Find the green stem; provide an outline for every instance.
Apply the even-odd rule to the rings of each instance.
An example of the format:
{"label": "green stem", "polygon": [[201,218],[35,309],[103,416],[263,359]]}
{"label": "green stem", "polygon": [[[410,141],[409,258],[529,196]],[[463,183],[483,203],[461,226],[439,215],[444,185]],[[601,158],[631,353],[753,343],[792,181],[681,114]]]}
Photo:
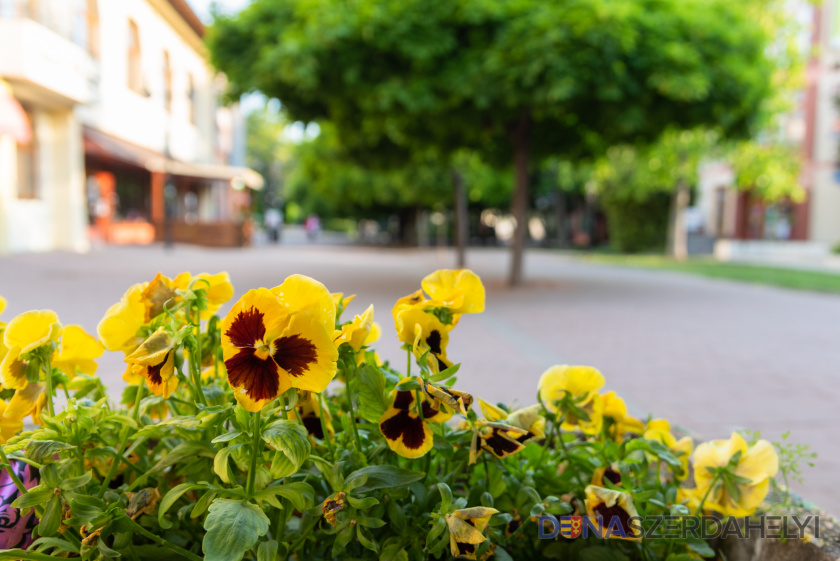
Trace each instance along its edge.
{"label": "green stem", "polygon": [[42,364],[44,368],[47,393],[46,391],[47,399],[47,408],[49,416],[53,417],[55,413],[54,412],[53,398],[52,373],[50,357],[49,353],[44,353],[44,356],[42,360]]}
{"label": "green stem", "polygon": [[168,549],[184,557],[193,561],[203,561],[203,558],[164,539],[151,532],[140,525],[130,518],[126,517],[127,522],[131,526],[133,530],[141,534],[159,545]]}
{"label": "green stem", "polygon": [[[123,427],[120,438],[120,442],[116,450],[116,454],[108,473],[103,481],[96,496],[101,499],[104,495],[119,466],[123,461],[123,452],[126,447],[129,435],[130,427],[126,425]],[[142,380],[137,388],[134,405],[132,413],[132,419],[137,420],[140,404],[142,398],[144,387]]]}
{"label": "green stem", "polygon": [[490,487],[490,478],[488,465],[486,453],[482,454],[482,458],[485,474],[485,488],[489,493]]}
{"label": "green stem", "polygon": [[14,484],[20,493],[24,495],[28,493],[28,491],[25,487],[22,482],[14,471],[11,464],[6,455],[2,445],[0,445],[0,459],[3,463],[3,466],[6,470]]}
{"label": "green stem", "polygon": [[261,410],[254,413],[254,432],[252,444],[252,450],[251,463],[248,478],[246,491],[248,497],[252,497],[254,492],[258,460],[261,455],[261,433],[260,420]]}
{"label": "green stem", "polygon": [[329,450],[330,456],[332,461],[335,462],[335,453],[332,441],[332,437],[329,433],[324,412],[325,406],[323,394],[317,394],[316,400],[318,404],[320,420],[323,434]]}
{"label": "green stem", "polygon": [[[192,323],[195,328],[196,349],[195,353],[190,355],[190,370],[193,382],[196,397],[199,403],[205,407],[208,405],[201,384],[201,341],[200,318],[200,312],[196,309],[196,321]],[[192,310],[190,310],[189,317],[192,318]]]}
{"label": "green stem", "polygon": [[407,362],[406,373],[406,377],[410,377],[411,373],[411,362],[412,352],[410,348],[408,348],[407,351]]}
{"label": "green stem", "polygon": [[709,486],[701,500],[693,516],[699,516],[702,512],[703,507],[708,497],[712,490],[715,486],[719,478],[719,473],[716,473],[711,481]]}
{"label": "green stem", "polygon": [[[346,395],[347,404],[357,449],[361,452],[362,448],[360,438],[356,422],[356,417],[353,404],[351,385],[351,371],[354,367],[346,360],[344,361],[345,369]],[[349,358],[355,363],[355,357],[354,355]]]}

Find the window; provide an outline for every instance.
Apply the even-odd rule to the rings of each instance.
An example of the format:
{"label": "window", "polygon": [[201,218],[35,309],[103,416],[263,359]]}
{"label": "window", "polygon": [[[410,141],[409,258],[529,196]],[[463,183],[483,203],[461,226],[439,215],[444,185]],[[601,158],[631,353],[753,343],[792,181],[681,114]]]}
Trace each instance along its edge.
{"label": "window", "polygon": [[193,76],[188,74],[188,93],[189,115],[189,119],[191,124],[196,124],[196,104],[197,98]]}
{"label": "window", "polygon": [[169,53],[165,50],[163,53],[163,62],[164,100],[164,106],[167,112],[171,112],[172,98],[172,73]]}
{"label": "window", "polygon": [[20,199],[34,199],[39,197],[38,172],[38,155],[35,125],[32,114],[24,109],[24,111],[32,129],[32,135],[29,143],[25,145],[17,145],[17,197]]}
{"label": "window", "polygon": [[145,95],[142,81],[141,66],[141,52],[138,28],[134,21],[129,20],[128,57],[128,84],[129,88],[138,93]]}

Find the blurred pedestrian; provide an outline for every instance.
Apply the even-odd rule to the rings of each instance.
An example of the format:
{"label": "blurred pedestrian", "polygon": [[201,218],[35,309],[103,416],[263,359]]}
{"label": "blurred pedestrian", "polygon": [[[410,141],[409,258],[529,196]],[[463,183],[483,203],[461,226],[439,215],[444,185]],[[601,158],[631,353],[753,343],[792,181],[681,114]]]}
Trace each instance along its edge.
{"label": "blurred pedestrian", "polygon": [[265,211],[264,222],[265,226],[268,231],[269,239],[272,243],[278,243],[280,239],[280,234],[283,224],[283,215],[277,208],[270,208]]}
{"label": "blurred pedestrian", "polygon": [[312,213],[306,218],[304,222],[304,228],[308,237],[310,241],[314,241],[316,239],[321,228],[320,219],[317,214]]}

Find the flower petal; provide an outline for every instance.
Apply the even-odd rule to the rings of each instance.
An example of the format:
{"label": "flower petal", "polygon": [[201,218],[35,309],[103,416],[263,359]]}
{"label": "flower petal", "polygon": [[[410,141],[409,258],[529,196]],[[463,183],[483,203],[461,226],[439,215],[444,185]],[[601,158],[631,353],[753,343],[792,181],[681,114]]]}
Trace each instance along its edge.
{"label": "flower petal", "polygon": [[485,289],[478,275],[468,269],[454,270],[441,269],[427,276],[421,282],[422,289],[434,300],[441,302],[454,313],[479,313],[484,311],[485,303]]}
{"label": "flower petal", "polygon": [[433,443],[433,434],[428,424],[422,421],[415,415],[406,410],[393,407],[385,411],[380,419],[379,424],[380,430],[385,438],[389,448],[401,456],[408,458],[419,458],[431,450]]}
{"label": "flower petal", "polygon": [[317,319],[304,311],[292,315],[287,327],[278,338],[272,341],[272,357],[275,363],[289,375],[292,386],[299,389],[321,393],[336,375],[338,353],[328,333]]}
{"label": "flower petal", "polygon": [[61,327],[56,313],[51,310],[33,310],[21,314],[12,319],[7,325],[3,333],[4,343],[7,348],[17,346],[21,348],[20,353],[25,354],[52,341],[57,341],[61,331]]}
{"label": "flower petal", "polygon": [[285,307],[287,313],[300,312],[305,312],[311,315],[317,322],[321,324],[326,332],[331,334],[335,328],[336,305],[332,295],[323,284],[307,276],[296,274],[286,278],[281,285],[271,289]]}
{"label": "flower petal", "polygon": [[233,389],[235,396],[242,406],[251,411],[257,411],[292,386],[287,375],[280,372],[275,362],[270,358],[260,359],[252,348],[234,349],[224,348],[225,366],[228,372],[228,382]]}
{"label": "flower petal", "polygon": [[142,294],[144,288],[144,284],[135,284],[124,293],[120,301],[109,308],[97,327],[97,334],[104,347],[110,351],[128,350],[139,345],[138,331],[143,325],[146,312]]}

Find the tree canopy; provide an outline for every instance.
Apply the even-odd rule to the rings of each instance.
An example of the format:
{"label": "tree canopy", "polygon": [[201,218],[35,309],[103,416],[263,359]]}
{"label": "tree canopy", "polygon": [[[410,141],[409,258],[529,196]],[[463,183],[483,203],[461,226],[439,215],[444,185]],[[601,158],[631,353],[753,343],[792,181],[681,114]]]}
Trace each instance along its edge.
{"label": "tree canopy", "polygon": [[[228,75],[234,94],[257,90],[280,100],[292,120],[330,120],[347,152],[360,161],[403,162],[418,149],[435,149],[444,157],[464,148],[475,150],[487,161],[516,168],[513,206],[518,225],[527,223],[528,167],[545,156],[597,156],[613,144],[653,142],[666,128],[715,127],[728,136],[744,136],[752,132],[771,89],[772,62],[767,56],[768,32],[754,21],[750,3],[721,0],[390,0],[256,0],[235,17],[219,17],[207,34],[213,62]],[[511,283],[520,281],[526,227],[516,228]]]}

